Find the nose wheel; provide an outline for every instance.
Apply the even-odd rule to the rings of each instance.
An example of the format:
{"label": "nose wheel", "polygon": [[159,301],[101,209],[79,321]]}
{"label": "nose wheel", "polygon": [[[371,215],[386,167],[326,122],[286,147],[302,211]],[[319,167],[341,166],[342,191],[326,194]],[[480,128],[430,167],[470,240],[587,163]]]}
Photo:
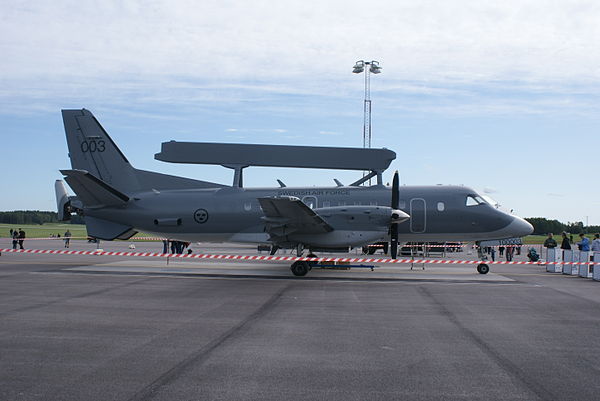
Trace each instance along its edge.
{"label": "nose wheel", "polygon": [[477,267],[477,271],[481,274],[487,274],[489,271],[489,267],[488,265],[484,263],[480,263]]}

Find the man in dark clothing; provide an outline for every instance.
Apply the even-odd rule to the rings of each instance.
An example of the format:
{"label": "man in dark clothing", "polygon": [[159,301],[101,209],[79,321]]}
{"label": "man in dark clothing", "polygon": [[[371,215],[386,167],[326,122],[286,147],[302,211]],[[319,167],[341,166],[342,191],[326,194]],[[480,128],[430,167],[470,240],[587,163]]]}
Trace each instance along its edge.
{"label": "man in dark clothing", "polygon": [[563,232],[562,234],[562,238],[561,249],[566,250],[570,250],[571,248],[570,242],[566,232]]}
{"label": "man in dark clothing", "polygon": [[19,234],[17,230],[13,230],[12,237],[12,249],[17,249],[18,242],[18,238]]}
{"label": "man in dark clothing", "polygon": [[513,255],[515,251],[515,247],[511,245],[508,245],[506,249],[506,260],[509,262],[513,260]]}
{"label": "man in dark clothing", "polygon": [[19,246],[22,251],[24,248],[23,244],[26,237],[26,234],[24,230],[20,228],[19,230],[18,237]]}
{"label": "man in dark clothing", "polygon": [[543,246],[547,248],[554,248],[558,245],[557,244],[556,240],[553,239],[553,234],[551,233],[549,233],[547,238],[544,243]]}

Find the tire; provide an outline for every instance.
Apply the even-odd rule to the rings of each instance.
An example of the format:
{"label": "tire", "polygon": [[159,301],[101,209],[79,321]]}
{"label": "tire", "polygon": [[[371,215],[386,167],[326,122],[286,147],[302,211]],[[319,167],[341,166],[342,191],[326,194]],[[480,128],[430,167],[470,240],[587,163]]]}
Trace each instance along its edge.
{"label": "tire", "polygon": [[298,277],[301,277],[306,275],[310,269],[310,267],[308,263],[303,261],[295,261],[291,266],[291,270],[294,275]]}
{"label": "tire", "polygon": [[489,271],[489,267],[487,264],[483,263],[482,263],[477,266],[477,271],[481,274],[487,274]]}

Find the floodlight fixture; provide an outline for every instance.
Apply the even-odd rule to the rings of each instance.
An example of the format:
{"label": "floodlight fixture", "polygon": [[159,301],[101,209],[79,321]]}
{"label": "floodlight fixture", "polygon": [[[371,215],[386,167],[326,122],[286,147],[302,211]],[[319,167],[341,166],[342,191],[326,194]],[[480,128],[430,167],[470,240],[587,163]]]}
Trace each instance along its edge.
{"label": "floodlight fixture", "polygon": [[381,72],[381,67],[379,66],[379,62],[375,61],[371,61],[371,62],[367,64],[370,64],[370,68],[369,69],[371,73],[376,74],[382,73]]}
{"label": "floodlight fixture", "polygon": [[355,74],[362,73],[364,70],[365,62],[362,60],[356,62],[353,68],[353,73],[357,73]]}

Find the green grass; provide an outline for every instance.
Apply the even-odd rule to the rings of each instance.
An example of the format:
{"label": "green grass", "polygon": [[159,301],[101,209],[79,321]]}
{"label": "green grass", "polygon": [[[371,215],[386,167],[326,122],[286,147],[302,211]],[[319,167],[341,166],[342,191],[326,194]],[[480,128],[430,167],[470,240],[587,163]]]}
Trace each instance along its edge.
{"label": "green grass", "polygon": [[[547,235],[530,235],[522,239],[525,244],[543,244],[547,237]],[[562,236],[559,232],[559,234],[554,234],[554,238],[557,242],[559,247],[562,240]],[[574,243],[579,242],[580,238],[578,234],[573,234],[573,239]],[[594,238],[594,234],[587,234],[585,235],[591,242]]]}
{"label": "green grass", "polygon": [[10,238],[10,228],[17,230],[21,228],[25,231],[28,238],[49,238],[51,234],[55,235],[60,234],[61,238],[68,229],[71,233],[73,237],[87,237],[86,225],[54,223],[50,223],[48,224],[39,225],[13,224],[0,224],[0,238]]}
{"label": "green grass", "polygon": [[[71,233],[73,238],[87,238],[86,225],[75,224],[53,223],[48,223],[43,225],[11,224],[0,224],[0,238],[10,238],[10,233],[9,231],[11,228],[17,230],[21,228],[26,232],[26,238],[49,238],[52,233],[55,237],[58,233],[63,237],[68,228]],[[143,233],[139,233],[130,240],[143,240],[144,237],[153,237],[153,235]]]}

